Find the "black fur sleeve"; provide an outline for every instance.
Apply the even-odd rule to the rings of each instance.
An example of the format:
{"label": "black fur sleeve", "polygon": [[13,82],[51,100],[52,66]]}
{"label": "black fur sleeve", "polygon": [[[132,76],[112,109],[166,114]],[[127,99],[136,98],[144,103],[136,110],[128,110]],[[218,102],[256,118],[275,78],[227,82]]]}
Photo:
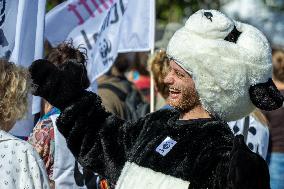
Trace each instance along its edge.
{"label": "black fur sleeve", "polygon": [[253,152],[247,147],[245,143],[242,135],[239,135],[234,138],[234,142],[232,150],[228,153],[224,153],[216,169],[216,173],[214,177],[212,185],[213,185],[213,189],[221,188],[228,189],[270,189],[270,180],[268,167],[264,159],[259,155]]}
{"label": "black fur sleeve", "polygon": [[211,125],[198,136],[205,135],[207,136],[200,138],[204,140],[199,140],[201,147],[199,153],[194,162],[194,165],[192,169],[189,189],[199,189],[203,188],[220,189],[224,188],[225,189],[269,189],[269,172],[265,160],[259,155],[251,151],[244,142],[243,136],[239,135],[233,138],[230,130],[225,128],[225,127],[229,128],[228,125],[218,125],[219,127],[224,127],[224,129],[218,129],[212,122]]}
{"label": "black fur sleeve", "polygon": [[68,147],[82,166],[87,167],[96,172],[104,176],[108,176],[111,182],[115,182],[126,160],[128,150],[133,144],[134,140],[140,131],[139,126],[139,120],[135,125],[127,123],[105,111],[101,103],[100,97],[93,93],[85,90],[89,85],[89,82],[84,65],[73,60],[69,60],[59,66],[52,63],[47,60],[35,60],[29,68],[32,80],[32,91],[34,95],[42,97],[52,105],[60,109],[61,113],[57,120],[57,125],[58,129],[66,139]]}
{"label": "black fur sleeve", "polygon": [[260,155],[255,153],[250,150],[244,142],[244,139],[242,135],[237,135],[234,140],[233,148],[230,153],[230,159],[228,163],[229,171],[227,177],[227,188],[238,189],[246,188],[251,189],[257,188],[258,189],[270,189],[270,179],[268,167],[264,159]]}
{"label": "black fur sleeve", "polygon": [[57,126],[59,130],[65,137],[69,148],[75,157],[81,164],[82,166],[87,167],[96,172],[110,179],[111,182],[116,182],[122,169],[124,164],[126,161],[128,149],[130,149],[140,131],[139,126],[139,121],[134,124],[129,123],[122,120],[108,112],[107,113],[102,105],[100,97],[93,93],[89,92],[85,92],[85,94],[77,101],[63,110],[57,120]]}

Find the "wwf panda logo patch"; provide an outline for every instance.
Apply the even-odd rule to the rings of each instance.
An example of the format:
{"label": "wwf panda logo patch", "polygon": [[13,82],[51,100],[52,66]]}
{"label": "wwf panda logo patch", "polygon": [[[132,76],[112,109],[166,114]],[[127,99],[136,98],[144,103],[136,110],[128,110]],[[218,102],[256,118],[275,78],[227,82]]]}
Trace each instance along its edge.
{"label": "wwf panda logo patch", "polygon": [[156,148],[156,152],[157,152],[163,156],[165,156],[174,146],[177,142],[170,138],[171,137],[166,137],[166,139],[164,139],[164,141]]}

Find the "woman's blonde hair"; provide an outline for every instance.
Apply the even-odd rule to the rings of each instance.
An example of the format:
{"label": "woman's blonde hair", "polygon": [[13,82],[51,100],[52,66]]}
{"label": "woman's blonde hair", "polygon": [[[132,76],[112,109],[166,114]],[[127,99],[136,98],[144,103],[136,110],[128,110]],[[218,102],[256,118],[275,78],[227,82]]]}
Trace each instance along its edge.
{"label": "woman's blonde hair", "polygon": [[256,108],[252,113],[251,113],[253,117],[257,119],[257,121],[259,121],[262,125],[267,126],[268,126],[268,121],[264,114],[261,112],[262,111]]}
{"label": "woman's blonde hair", "polygon": [[30,82],[28,70],[22,67],[18,67],[14,64],[4,59],[0,59],[0,122],[4,123],[7,122],[15,121],[19,119],[23,118],[27,110],[28,96],[28,91]]}

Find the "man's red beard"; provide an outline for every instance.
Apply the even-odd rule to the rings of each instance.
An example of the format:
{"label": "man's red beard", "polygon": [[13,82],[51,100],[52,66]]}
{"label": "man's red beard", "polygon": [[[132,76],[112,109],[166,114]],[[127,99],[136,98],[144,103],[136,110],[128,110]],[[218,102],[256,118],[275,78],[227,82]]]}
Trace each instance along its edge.
{"label": "man's red beard", "polygon": [[171,99],[170,96],[167,98],[167,103],[171,106],[175,108],[180,110],[182,112],[187,112],[191,110],[197,106],[201,104],[200,103],[199,97],[195,89],[196,88],[187,88],[179,87],[173,88],[175,87],[169,87],[170,94],[171,92],[175,92],[182,96],[180,97],[182,98],[175,99]]}

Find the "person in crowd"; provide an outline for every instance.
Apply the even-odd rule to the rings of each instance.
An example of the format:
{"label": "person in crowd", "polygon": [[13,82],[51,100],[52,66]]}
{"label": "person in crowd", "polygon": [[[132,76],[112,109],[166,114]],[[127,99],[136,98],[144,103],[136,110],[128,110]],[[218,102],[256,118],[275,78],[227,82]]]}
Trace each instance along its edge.
{"label": "person in crowd", "polygon": [[[57,188],[64,189],[75,188],[73,189],[79,188],[80,181],[76,181],[80,178],[74,178],[81,173],[76,171],[74,164],[75,160],[73,156],[68,149],[64,140],[61,135],[57,130],[55,122],[56,119],[60,113],[60,110],[50,104],[44,99],[42,99],[42,108],[41,115],[28,140],[29,143],[31,143],[40,155],[44,162],[48,175],[50,183],[51,188]],[[78,48],[74,47],[72,42],[63,42],[56,47],[51,49],[48,55],[47,54],[47,59],[54,65],[58,67],[63,66],[66,62],[71,61],[76,61],[78,65],[78,68],[84,70],[84,77],[75,75],[74,77],[85,86],[89,85],[89,81],[86,77],[87,72],[85,67],[87,56],[84,48]],[[89,179],[89,184],[86,180],[86,185],[90,185],[94,182]],[[87,187],[86,186],[82,186],[81,188]]]}
{"label": "person in crowd", "polygon": [[136,87],[141,93],[146,101],[149,102],[150,102],[150,75],[148,70],[147,67],[148,53],[146,52],[136,52],[134,56],[134,60],[131,64],[130,72],[128,73],[128,77],[131,82],[133,82]]}
{"label": "person in crowd", "polygon": [[[126,53],[120,53],[116,59],[110,71],[103,75],[97,79],[98,87],[98,95],[101,96],[103,105],[105,106],[106,110],[117,115],[123,119],[131,119],[131,113],[136,110],[134,106],[132,110],[129,110],[129,103],[133,104],[135,107],[135,104],[139,105],[139,103],[143,103],[144,101],[143,97],[133,83],[126,78],[125,73],[129,70],[130,64],[128,57]],[[133,94],[137,100],[134,100],[128,103],[127,100]]]}
{"label": "person in crowd", "polygon": [[15,64],[3,59],[0,59],[0,155],[0,172],[1,176],[0,181],[0,189],[21,189],[26,188],[47,189],[49,188],[48,181],[44,165],[38,154],[30,144],[25,141],[10,135],[8,132],[13,126],[17,120],[22,119],[27,110],[28,97],[28,93],[30,85],[30,82],[28,70],[16,66]]}
{"label": "person in crowd", "polygon": [[229,122],[228,124],[235,135],[241,134],[245,136],[244,137],[245,142],[249,148],[251,150],[256,153],[260,155],[265,159],[266,159],[268,150],[269,138],[269,133],[268,122],[265,116],[261,112],[261,111],[256,109],[255,111],[254,111],[249,115],[241,119],[234,121]]}
{"label": "person in crowd", "polygon": [[[270,135],[270,149],[267,160],[268,160],[269,166],[270,175],[271,189],[284,189],[284,124],[283,120],[284,114],[284,106],[276,110],[269,112],[265,111],[264,113],[267,118],[269,123]],[[276,86],[284,96],[284,49],[274,49],[272,58],[273,62],[273,80]]]}
{"label": "person in crowd", "polygon": [[268,41],[260,31],[249,25],[235,21],[216,10],[200,10],[192,15],[183,27],[176,32],[169,42],[167,49],[170,70],[164,80],[169,88],[169,95],[166,102],[175,108],[157,111],[142,117],[137,122],[128,122],[106,111],[101,104],[101,98],[94,93],[85,90],[87,86],[82,85],[74,78],[72,73],[78,71],[76,62],[69,62],[68,66],[59,67],[53,66],[48,60],[36,60],[29,69],[32,76],[34,88],[34,95],[42,96],[53,105],[62,111],[56,122],[59,130],[66,139],[69,148],[81,164],[105,176],[120,189],[137,188],[146,188],[150,189],[159,188],[168,189],[175,188],[179,189],[192,188],[227,188],[251,188],[266,189],[270,188],[268,167],[264,159],[247,148],[241,135],[235,137],[226,122],[238,119],[253,111],[256,107],[266,110],[278,109],[283,103],[283,97],[277,89],[271,79],[271,53]]}

